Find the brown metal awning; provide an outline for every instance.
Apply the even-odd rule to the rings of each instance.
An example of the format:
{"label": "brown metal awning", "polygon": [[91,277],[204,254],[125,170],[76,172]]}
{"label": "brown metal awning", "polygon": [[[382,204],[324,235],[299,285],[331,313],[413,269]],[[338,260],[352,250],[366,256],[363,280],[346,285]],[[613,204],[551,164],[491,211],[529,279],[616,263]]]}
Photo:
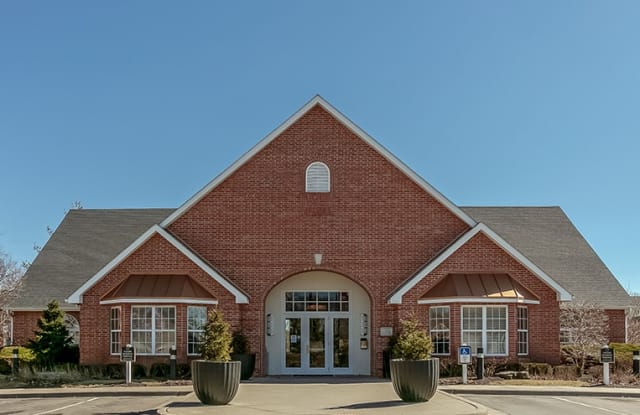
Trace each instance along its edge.
{"label": "brown metal awning", "polygon": [[131,275],[108,293],[101,299],[100,304],[153,302],[160,303],[184,303],[217,304],[217,300],[205,289],[202,286],[187,275]]}
{"label": "brown metal awning", "polygon": [[426,293],[418,302],[424,304],[451,302],[507,303],[539,304],[539,299],[527,289],[507,274],[449,274]]}

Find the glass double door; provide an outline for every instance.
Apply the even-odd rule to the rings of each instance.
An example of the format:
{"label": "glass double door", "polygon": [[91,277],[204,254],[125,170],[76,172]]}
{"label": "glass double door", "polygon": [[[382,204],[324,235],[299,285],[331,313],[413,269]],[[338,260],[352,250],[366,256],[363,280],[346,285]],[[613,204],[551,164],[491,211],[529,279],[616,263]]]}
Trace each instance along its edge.
{"label": "glass double door", "polygon": [[307,314],[286,315],[284,321],[284,372],[292,374],[350,374],[349,353],[349,317],[339,316],[333,316],[327,313],[311,313]]}

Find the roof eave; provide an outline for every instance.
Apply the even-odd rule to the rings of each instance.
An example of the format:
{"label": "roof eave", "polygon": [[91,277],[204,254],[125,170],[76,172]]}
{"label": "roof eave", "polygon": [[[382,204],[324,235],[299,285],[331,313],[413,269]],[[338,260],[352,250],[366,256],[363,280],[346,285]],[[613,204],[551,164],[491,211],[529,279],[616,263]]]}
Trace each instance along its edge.
{"label": "roof eave", "polygon": [[388,298],[388,304],[401,304],[403,295],[414,287],[424,278],[476,235],[481,232],[489,238],[530,271],[556,292],[558,301],[572,301],[572,295],[535,264],[487,226],[483,223],[479,223],[462,236],[439,255],[419,271],[412,278],[405,282],[392,293]]}

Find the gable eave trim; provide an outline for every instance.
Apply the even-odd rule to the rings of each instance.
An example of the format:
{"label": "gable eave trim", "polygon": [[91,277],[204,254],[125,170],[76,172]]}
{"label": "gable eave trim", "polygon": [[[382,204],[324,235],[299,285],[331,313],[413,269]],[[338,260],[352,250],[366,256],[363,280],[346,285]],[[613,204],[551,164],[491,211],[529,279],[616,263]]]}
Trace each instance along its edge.
{"label": "gable eave trim", "polygon": [[68,297],[65,301],[71,304],[82,304],[82,295],[102,279],[107,274],[120,264],[141,246],[149,240],[153,235],[158,234],[171,244],[190,260],[215,280],[228,291],[234,295],[236,303],[249,303],[248,297],[236,287],[191,251],[183,244],[161,227],[158,225],[153,225],[117,256],[89,279],[84,284]]}
{"label": "gable eave trim", "polygon": [[402,304],[402,297],[410,290],[477,234],[481,232],[499,246],[511,256],[540,279],[548,286],[555,291],[559,301],[572,301],[572,295],[535,264],[506,241],[483,223],[479,223],[465,234],[461,237],[422,269],[413,277],[399,287],[388,299],[388,304]]}
{"label": "gable eave trim", "polygon": [[322,107],[341,123],[373,148],[389,162],[397,168],[461,220],[472,228],[477,224],[474,219],[457,206],[432,186],[424,179],[373,138],[320,96],[316,95],[301,108],[244,154],[236,161],[217,176],[164,220],[159,226],[166,228],[179,218],[210,192],[229,177],[243,165],[298,120],[312,108],[318,104]]}

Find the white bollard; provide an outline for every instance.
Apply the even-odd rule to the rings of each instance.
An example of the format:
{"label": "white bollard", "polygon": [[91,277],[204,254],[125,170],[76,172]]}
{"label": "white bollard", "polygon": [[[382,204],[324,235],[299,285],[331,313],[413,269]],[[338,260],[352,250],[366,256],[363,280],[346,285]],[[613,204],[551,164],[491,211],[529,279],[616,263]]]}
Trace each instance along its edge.
{"label": "white bollard", "polygon": [[462,364],[462,380],[463,384],[467,384],[468,382],[467,365],[468,364]]}

